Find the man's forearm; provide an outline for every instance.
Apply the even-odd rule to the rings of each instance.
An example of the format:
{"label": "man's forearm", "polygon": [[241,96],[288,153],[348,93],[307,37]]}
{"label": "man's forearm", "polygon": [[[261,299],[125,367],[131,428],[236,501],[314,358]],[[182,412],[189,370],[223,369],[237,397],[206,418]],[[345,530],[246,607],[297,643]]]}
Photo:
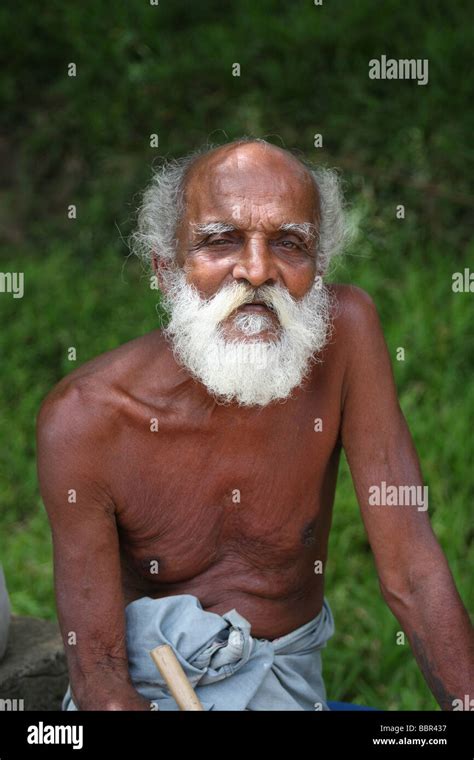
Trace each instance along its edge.
{"label": "man's forearm", "polygon": [[430,689],[443,710],[453,710],[456,705],[456,700],[474,699],[474,631],[467,612],[458,593],[449,569],[449,567],[422,579],[410,593],[387,595],[386,601],[409,638],[414,655]]}

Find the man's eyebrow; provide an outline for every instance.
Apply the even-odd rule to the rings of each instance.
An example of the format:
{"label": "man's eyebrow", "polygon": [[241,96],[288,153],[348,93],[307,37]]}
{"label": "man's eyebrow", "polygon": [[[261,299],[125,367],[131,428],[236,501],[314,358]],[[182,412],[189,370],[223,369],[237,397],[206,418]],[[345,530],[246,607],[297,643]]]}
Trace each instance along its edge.
{"label": "man's eyebrow", "polygon": [[236,231],[238,229],[235,225],[228,223],[216,221],[214,222],[198,223],[191,223],[192,230],[195,234],[202,235],[208,235],[217,234]]}
{"label": "man's eyebrow", "polygon": [[317,234],[318,228],[316,224],[308,222],[300,223],[293,223],[289,222],[281,225],[280,224],[279,231],[289,232],[296,234],[304,238],[311,239],[311,240],[315,238]]}
{"label": "man's eyebrow", "polygon": [[[194,233],[200,235],[209,235],[237,231],[239,228],[233,224],[219,221],[201,223],[192,223],[191,226]],[[300,223],[290,222],[281,224],[275,232],[287,232],[296,234],[306,239],[313,239],[317,234],[317,225],[309,222]]]}

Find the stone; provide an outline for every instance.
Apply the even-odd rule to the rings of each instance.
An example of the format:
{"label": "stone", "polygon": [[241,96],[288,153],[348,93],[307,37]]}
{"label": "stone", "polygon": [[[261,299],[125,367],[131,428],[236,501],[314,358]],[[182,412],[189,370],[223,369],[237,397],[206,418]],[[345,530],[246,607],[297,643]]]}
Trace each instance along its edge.
{"label": "stone", "polygon": [[28,711],[35,710],[57,711],[61,710],[61,702],[68,686],[68,673],[63,643],[57,622],[49,621],[31,617],[12,616],[6,653],[0,664],[0,710],[23,709]]}

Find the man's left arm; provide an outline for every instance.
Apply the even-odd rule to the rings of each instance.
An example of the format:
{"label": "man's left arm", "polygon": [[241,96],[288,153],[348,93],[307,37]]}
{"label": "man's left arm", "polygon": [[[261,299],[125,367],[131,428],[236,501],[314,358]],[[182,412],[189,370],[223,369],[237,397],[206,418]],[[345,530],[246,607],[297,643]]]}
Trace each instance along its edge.
{"label": "man's left arm", "polygon": [[445,556],[431,528],[418,457],[406,422],[399,405],[390,358],[375,306],[367,294],[354,287],[346,310],[347,342],[346,353],[348,357],[344,383],[341,437],[350,468],[364,524],[374,556],[382,595],[407,635],[416,659],[431,690],[443,710],[453,710],[455,700],[474,699],[474,634],[469,617],[457,590]]}

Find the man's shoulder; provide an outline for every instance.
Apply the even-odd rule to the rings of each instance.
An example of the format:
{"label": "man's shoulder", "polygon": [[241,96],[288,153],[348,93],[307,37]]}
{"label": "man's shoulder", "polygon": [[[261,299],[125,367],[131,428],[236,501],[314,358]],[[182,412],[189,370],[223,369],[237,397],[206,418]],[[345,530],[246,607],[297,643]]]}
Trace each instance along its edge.
{"label": "man's shoulder", "polygon": [[355,337],[359,341],[369,337],[376,331],[380,331],[380,323],[377,308],[373,299],[366,291],[359,287],[351,284],[340,284],[332,283],[327,286],[333,298],[333,323],[336,329],[337,339],[341,341],[349,340],[349,347]]}
{"label": "man's shoulder", "polygon": [[331,283],[326,286],[333,296],[336,309],[336,316],[346,319],[351,317],[354,319],[361,318],[377,310],[374,301],[367,291],[353,284],[347,284]]}
{"label": "man's shoulder", "polygon": [[37,430],[45,436],[60,437],[67,429],[69,436],[73,428],[76,438],[91,433],[97,434],[103,420],[107,417],[110,421],[110,409],[119,402],[121,397],[126,395],[133,375],[137,383],[140,376],[150,362],[150,358],[164,342],[159,330],[155,330],[108,351],[86,362],[60,380],[43,399],[37,415]]}

